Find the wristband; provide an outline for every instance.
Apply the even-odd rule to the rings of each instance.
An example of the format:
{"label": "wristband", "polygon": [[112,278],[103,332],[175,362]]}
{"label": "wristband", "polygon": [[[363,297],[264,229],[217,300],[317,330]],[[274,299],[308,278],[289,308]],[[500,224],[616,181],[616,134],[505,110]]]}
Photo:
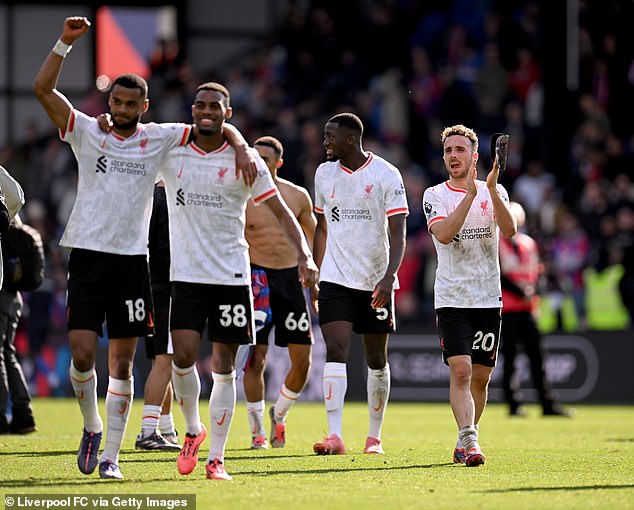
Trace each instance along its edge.
{"label": "wristband", "polygon": [[67,44],[62,41],[58,39],[51,51],[56,54],[62,57],[63,58],[65,58],[72,48],[72,45]]}

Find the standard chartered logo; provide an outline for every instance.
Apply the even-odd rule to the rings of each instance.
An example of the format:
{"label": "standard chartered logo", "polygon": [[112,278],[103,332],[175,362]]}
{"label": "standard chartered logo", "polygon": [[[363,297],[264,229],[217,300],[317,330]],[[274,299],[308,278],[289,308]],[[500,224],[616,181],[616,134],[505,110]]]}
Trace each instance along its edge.
{"label": "standard chartered logo", "polygon": [[223,207],[223,201],[221,196],[213,193],[206,193],[186,192],[183,188],[179,188],[176,193],[176,204],[179,206],[194,206],[215,208],[219,209]]}
{"label": "standard chartered logo", "polygon": [[341,212],[341,216],[343,220],[372,220],[372,215],[369,209],[355,208],[351,208],[349,209],[343,209]]}
{"label": "standard chartered logo", "polygon": [[110,173],[122,173],[126,174],[135,175],[146,176],[145,162],[140,162],[128,161],[112,160],[110,164]]}
{"label": "standard chartered logo", "polygon": [[176,201],[177,206],[184,206],[185,204],[185,196],[184,192],[182,188],[181,188],[177,190],[177,194]]}
{"label": "standard chartered logo", "polygon": [[336,222],[347,220],[372,220],[372,214],[369,209],[356,208],[352,208],[340,209],[336,206],[333,206],[330,212],[331,214],[331,221]]}
{"label": "standard chartered logo", "polygon": [[484,227],[476,227],[462,230],[461,237],[462,240],[475,239],[492,238],[493,236],[490,226]]}
{"label": "standard chartered logo", "polygon": [[96,168],[96,172],[101,173],[106,173],[106,170],[108,161],[106,157],[107,156],[101,155],[97,160]]}

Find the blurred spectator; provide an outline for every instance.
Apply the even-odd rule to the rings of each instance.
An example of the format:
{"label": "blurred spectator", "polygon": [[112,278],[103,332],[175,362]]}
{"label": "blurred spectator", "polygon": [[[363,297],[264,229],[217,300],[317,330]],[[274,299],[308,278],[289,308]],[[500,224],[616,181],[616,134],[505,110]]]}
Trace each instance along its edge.
{"label": "blurred spectator", "polygon": [[[549,249],[549,256],[552,264],[551,269],[557,288],[562,294],[564,300],[569,296],[573,300],[576,316],[573,320],[575,330],[586,330],[585,290],[583,276],[583,271],[587,267],[590,250],[590,245],[588,237],[580,225],[578,218],[572,212],[566,211],[559,218],[557,231],[551,242]],[[572,323],[567,327],[573,327]]]}
{"label": "blurred spectator", "polygon": [[499,244],[502,296],[501,352],[504,358],[503,369],[503,386],[505,399],[511,416],[525,416],[526,412],[521,404],[519,393],[520,383],[516,369],[516,362],[520,347],[524,351],[530,361],[530,372],[544,416],[571,416],[570,411],[564,408],[553,398],[545,373],[542,340],[534,315],[538,313],[539,291],[539,281],[543,268],[537,242],[525,233],[525,212],[518,202],[510,202],[509,207],[517,222],[518,232],[511,239],[500,235]]}
{"label": "blurred spectator", "polygon": [[484,64],[476,72],[474,86],[474,96],[479,109],[479,124],[484,132],[490,134],[503,130],[505,120],[503,108],[508,92],[508,74],[500,62],[498,45],[489,42],[484,49]]}
{"label": "blurred spectator", "polygon": [[436,114],[438,103],[442,94],[441,83],[434,71],[426,48],[419,46],[413,46],[410,51],[410,63],[411,69],[408,81],[408,90],[410,105],[410,137],[408,148],[414,160],[420,163],[425,162],[429,153],[429,142],[430,132],[429,119]]}
{"label": "blurred spectator", "polygon": [[596,180],[588,182],[584,185],[580,195],[578,205],[579,217],[587,234],[592,238],[600,238],[600,226],[602,217],[610,213],[610,204],[608,199],[607,184],[605,181],[600,181]]}
{"label": "blurred spectator", "polygon": [[532,87],[540,81],[541,74],[541,70],[531,51],[526,48],[518,48],[516,53],[517,63],[515,67],[509,74],[509,86],[515,97],[520,103],[525,104]]}
{"label": "blurred spectator", "polygon": [[546,171],[542,162],[536,159],[532,159],[526,163],[526,169],[516,180],[512,189],[512,195],[513,199],[521,203],[526,210],[527,216],[531,219],[537,215],[543,201],[549,190],[555,187],[556,183],[556,179],[554,175]]}
{"label": "blurred spectator", "polygon": [[373,100],[375,117],[373,123],[379,135],[381,141],[401,144],[405,143],[409,136],[407,105],[407,97],[402,82],[402,72],[396,68],[390,68],[373,80],[370,85],[370,90],[373,95]]}

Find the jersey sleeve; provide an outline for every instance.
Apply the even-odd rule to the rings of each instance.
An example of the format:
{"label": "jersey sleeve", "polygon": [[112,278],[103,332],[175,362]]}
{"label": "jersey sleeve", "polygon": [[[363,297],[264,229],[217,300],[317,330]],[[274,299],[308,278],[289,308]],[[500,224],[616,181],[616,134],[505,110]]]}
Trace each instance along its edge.
{"label": "jersey sleeve", "polygon": [[161,134],[161,138],[165,141],[166,147],[168,150],[174,147],[183,146],[187,144],[191,130],[191,125],[180,123],[161,123],[159,124],[153,124],[153,128],[157,129]]}
{"label": "jersey sleeve", "polygon": [[251,197],[256,207],[278,193],[277,188],[270,173],[263,160],[258,156],[256,159],[258,170],[258,174],[251,189]]}
{"label": "jersey sleeve", "polygon": [[397,170],[391,172],[389,181],[385,189],[385,195],[386,215],[389,217],[398,214],[404,214],[407,216],[409,212],[405,190],[401,175]]}
{"label": "jersey sleeve", "polygon": [[[65,130],[59,130],[59,135],[61,140],[70,144],[71,146],[80,144],[82,133],[86,131],[90,127],[93,122],[97,125],[97,120],[76,109],[71,109]],[[104,133],[104,137],[106,137],[108,133]]]}
{"label": "jersey sleeve", "polygon": [[440,198],[437,187],[433,187],[426,190],[423,195],[423,211],[426,218],[428,231],[432,225],[437,222],[445,219],[448,215],[446,207]]}

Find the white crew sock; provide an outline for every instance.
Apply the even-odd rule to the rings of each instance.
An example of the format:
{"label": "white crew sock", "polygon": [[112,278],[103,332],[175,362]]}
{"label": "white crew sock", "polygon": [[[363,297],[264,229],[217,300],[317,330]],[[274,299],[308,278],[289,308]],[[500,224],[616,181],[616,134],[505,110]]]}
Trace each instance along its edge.
{"label": "white crew sock", "polygon": [[171,412],[167,414],[161,414],[159,417],[159,422],[158,426],[159,430],[162,435],[175,434],[175,429],[173,415]]}
{"label": "white crew sock", "polygon": [[160,415],[161,405],[149,405],[145,404],[143,408],[142,423],[142,428],[141,433],[143,437],[147,437],[157,431],[157,428]]}
{"label": "white crew sock", "polygon": [[458,436],[466,452],[468,453],[470,449],[478,445],[478,431],[474,425],[469,425],[459,430]]}

